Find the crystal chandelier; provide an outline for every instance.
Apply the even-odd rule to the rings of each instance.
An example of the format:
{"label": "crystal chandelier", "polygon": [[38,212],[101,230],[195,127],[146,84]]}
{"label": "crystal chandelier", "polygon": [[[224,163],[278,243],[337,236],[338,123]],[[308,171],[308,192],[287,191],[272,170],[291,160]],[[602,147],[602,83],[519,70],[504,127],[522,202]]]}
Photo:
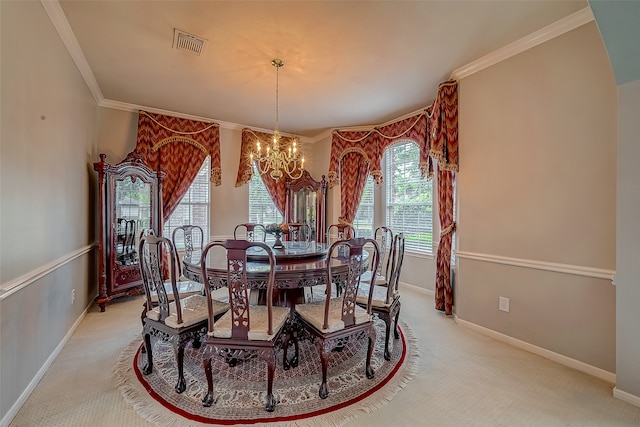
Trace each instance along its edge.
{"label": "crystal chandelier", "polygon": [[283,66],[284,62],[280,59],[276,58],[270,62],[276,69],[276,116],[275,127],[272,143],[265,143],[266,149],[261,148],[261,142],[258,138],[256,145],[256,153],[251,152],[251,163],[253,164],[254,159],[257,160],[257,169],[262,174],[269,172],[270,177],[277,181],[286,174],[293,179],[297,179],[302,176],[304,169],[304,158],[301,152],[298,148],[298,143],[297,139],[293,139],[288,148],[281,150],[280,143],[281,136],[278,128],[279,112],[278,106],[279,96],[279,83],[278,74],[279,68]]}

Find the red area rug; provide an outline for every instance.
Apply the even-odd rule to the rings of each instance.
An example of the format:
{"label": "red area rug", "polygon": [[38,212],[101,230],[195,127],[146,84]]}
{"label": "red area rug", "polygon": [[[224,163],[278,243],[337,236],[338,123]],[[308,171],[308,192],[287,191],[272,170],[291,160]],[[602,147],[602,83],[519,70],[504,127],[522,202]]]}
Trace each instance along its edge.
{"label": "red area rug", "polygon": [[154,340],[154,371],[148,375],[142,375],[143,357],[140,340],[133,341],[119,358],[115,370],[120,389],[126,401],[130,403],[141,417],[159,426],[244,425],[263,423],[304,426],[325,425],[341,425],[357,416],[358,412],[370,412],[390,401],[413,376],[417,367],[418,354],[411,329],[401,321],[401,338],[392,342],[391,361],[384,361],[384,322],[376,320],[377,341],[371,363],[375,371],[374,379],[367,379],[364,372],[366,340],[350,343],[340,352],[331,352],[328,376],[329,398],[319,399],[318,388],[321,380],[320,361],[316,346],[306,341],[300,342],[300,365],[285,372],[281,367],[282,353],[279,354],[274,383],[276,410],[270,414],[264,410],[266,383],[266,365],[257,359],[241,362],[234,368],[229,368],[222,358],[213,360],[214,386],[214,405],[208,408],[202,407],[201,400],[206,392],[206,380],[203,367],[201,351],[187,346],[185,353],[185,375],[187,390],[181,394],[176,394],[174,388],[177,378],[173,352],[169,345]]}

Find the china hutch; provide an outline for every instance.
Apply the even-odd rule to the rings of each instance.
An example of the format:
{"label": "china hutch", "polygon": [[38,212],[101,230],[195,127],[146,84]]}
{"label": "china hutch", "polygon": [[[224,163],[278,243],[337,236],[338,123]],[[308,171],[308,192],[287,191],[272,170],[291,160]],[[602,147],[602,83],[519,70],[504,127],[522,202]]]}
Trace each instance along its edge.
{"label": "china hutch", "polygon": [[144,165],[140,156],[132,152],[121,162],[114,165],[106,163],[106,154],[100,154],[100,161],[93,164],[98,174],[100,215],[99,255],[99,277],[97,302],[101,311],[105,310],[106,304],[114,298],[141,294],[143,290],[139,265],[138,246],[141,230],[152,229],[157,235],[161,235],[162,227],[162,201],[161,194],[164,172],[156,172]]}
{"label": "china hutch", "polygon": [[311,236],[308,240],[314,240],[321,243],[325,241],[326,225],[326,198],[328,183],[325,176],[323,174],[321,181],[317,181],[312,178],[308,171],[305,170],[300,178],[293,180],[287,180],[286,184],[285,215],[285,223],[294,223],[309,224],[311,231]]}

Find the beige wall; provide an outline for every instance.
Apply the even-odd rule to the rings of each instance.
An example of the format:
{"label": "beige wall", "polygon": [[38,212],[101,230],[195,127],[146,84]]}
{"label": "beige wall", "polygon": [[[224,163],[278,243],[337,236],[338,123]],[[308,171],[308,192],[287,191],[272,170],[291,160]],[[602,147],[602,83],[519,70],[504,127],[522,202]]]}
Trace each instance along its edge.
{"label": "beige wall", "polygon": [[[43,372],[43,368],[96,295],[95,249],[90,246],[97,240],[95,178],[91,163],[97,158],[96,139],[96,103],[47,15],[40,2],[4,2],[0,3],[1,55],[1,82],[0,193],[2,197],[0,208],[0,399],[0,424],[4,425],[15,413]],[[52,269],[40,279],[36,273]],[[75,288],[75,302],[71,301],[71,290]]]}
{"label": "beige wall", "polygon": [[[460,83],[460,172],[458,178],[459,217],[458,240],[460,254],[455,313],[462,319],[610,372],[615,372],[615,289],[610,279],[593,277],[615,269],[616,185],[616,88],[608,58],[595,23],[590,23],[464,79]],[[499,296],[510,297],[510,313],[498,311]],[[571,273],[554,271],[561,267]]]}

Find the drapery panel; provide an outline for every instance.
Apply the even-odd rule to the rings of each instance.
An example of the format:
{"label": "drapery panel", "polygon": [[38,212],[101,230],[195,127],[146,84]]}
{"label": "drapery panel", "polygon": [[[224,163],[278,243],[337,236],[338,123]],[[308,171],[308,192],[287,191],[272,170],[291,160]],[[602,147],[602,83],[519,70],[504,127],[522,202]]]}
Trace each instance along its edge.
{"label": "drapery panel", "polygon": [[142,157],[144,163],[153,170],[161,170],[167,174],[163,184],[162,192],[163,202],[163,220],[166,221],[175,209],[193,181],[206,157],[210,155],[211,161],[210,181],[217,186],[221,185],[221,170],[219,128],[218,124],[168,116],[139,111],[137,143],[134,151]]}
{"label": "drapery panel", "polygon": [[441,232],[436,258],[435,306],[437,310],[443,311],[448,315],[452,315],[453,295],[450,273],[451,249],[456,225],[453,219],[453,187],[456,173],[459,169],[458,158],[458,85],[457,81],[448,81],[439,85],[436,100],[428,109],[429,121],[428,147],[430,156],[437,160],[438,176],[438,186],[439,216]]}
{"label": "drapery panel", "polygon": [[[256,142],[260,140],[264,150],[273,138],[272,134],[260,132],[246,128],[242,130],[242,138],[240,158],[235,186],[239,187],[250,182],[253,172],[251,161],[251,153],[257,153]],[[284,177],[278,180],[274,180],[269,174],[270,170],[265,173],[261,174],[261,178],[276,207],[284,217],[286,198],[286,180]],[[280,150],[287,150],[297,138],[281,136],[279,142]]]}
{"label": "drapery panel", "polygon": [[435,298],[435,308],[440,311],[444,311],[448,315],[452,315],[453,297],[453,292],[450,273],[451,263],[451,253],[453,237],[455,230],[456,224],[453,220],[453,183],[455,176],[454,171],[438,169],[437,177],[437,181],[439,213],[439,219],[441,228],[439,241],[436,258],[436,280],[434,292]]}
{"label": "drapery panel", "polygon": [[370,164],[364,156],[359,152],[354,151],[344,155],[340,164],[341,170],[340,176],[341,198],[341,216],[338,218],[340,223],[352,224],[357,212],[367,179],[369,172]]}

